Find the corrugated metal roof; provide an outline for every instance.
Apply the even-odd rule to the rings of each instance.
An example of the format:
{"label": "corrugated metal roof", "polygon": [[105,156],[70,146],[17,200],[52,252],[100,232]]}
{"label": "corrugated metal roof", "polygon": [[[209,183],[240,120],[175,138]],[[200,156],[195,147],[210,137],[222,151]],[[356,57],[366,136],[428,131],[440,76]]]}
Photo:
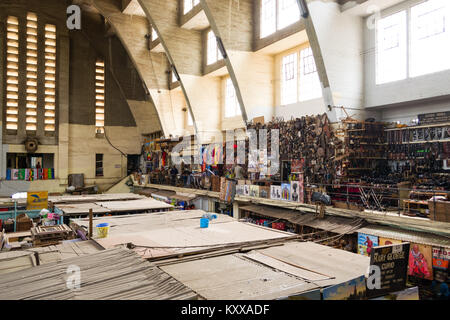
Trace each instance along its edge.
{"label": "corrugated metal roof", "polygon": [[245,210],[267,217],[285,220],[295,224],[302,225],[335,233],[342,234],[351,233],[355,232],[355,228],[361,227],[363,223],[361,219],[350,219],[338,217],[334,217],[326,216],[325,218],[321,219],[312,214],[296,211],[266,206],[254,205],[240,207],[241,210]]}
{"label": "corrugated metal roof", "polygon": [[408,242],[433,246],[450,248],[450,238],[433,234],[414,231],[405,230],[401,230],[386,226],[370,225],[357,230],[357,232],[363,233],[380,237]]}
{"label": "corrugated metal roof", "polygon": [[[197,299],[198,295],[178,281],[160,269],[141,258],[133,251],[121,248],[117,248],[82,257],[73,258],[57,263],[52,263],[2,275],[0,279],[0,300],[20,300],[24,299],[41,300],[159,300]],[[66,282],[68,266],[78,266],[81,272],[80,279],[80,288],[76,290],[69,289]]]}

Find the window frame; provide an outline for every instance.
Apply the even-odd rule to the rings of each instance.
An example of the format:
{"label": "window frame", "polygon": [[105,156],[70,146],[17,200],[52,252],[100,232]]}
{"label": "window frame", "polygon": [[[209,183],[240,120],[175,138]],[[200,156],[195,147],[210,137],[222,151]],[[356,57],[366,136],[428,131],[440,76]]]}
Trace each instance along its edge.
{"label": "window frame", "polygon": [[[223,105],[223,109],[222,116],[223,114],[223,119],[233,119],[237,117],[241,117],[242,116],[242,112],[237,94],[236,89],[232,80],[230,76],[225,76],[222,80],[222,87],[223,97],[222,101]],[[229,116],[227,110],[227,108],[229,99],[228,90],[228,84],[231,84],[232,87],[234,92],[234,97],[235,103],[233,112],[231,112]]]}
{"label": "window frame", "polygon": [[[261,32],[262,28],[263,22],[264,21],[262,16],[264,11],[263,9],[263,5],[265,0],[259,0],[259,38],[260,40],[265,39],[275,34],[288,28],[302,20],[300,9],[297,4],[298,13],[299,18],[291,23],[287,25],[280,27],[280,21],[282,20],[280,16],[281,14],[281,1],[284,1],[282,0],[271,0],[275,2],[275,10],[274,14],[275,20],[275,29],[273,33],[268,34],[263,37]],[[291,0],[294,1],[296,0]]]}

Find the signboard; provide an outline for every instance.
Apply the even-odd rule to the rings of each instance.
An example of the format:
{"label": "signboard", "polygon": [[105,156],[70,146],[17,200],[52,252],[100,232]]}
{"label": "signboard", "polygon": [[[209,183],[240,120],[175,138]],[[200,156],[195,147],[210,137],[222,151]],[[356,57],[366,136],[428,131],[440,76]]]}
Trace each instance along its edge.
{"label": "signboard", "polygon": [[432,262],[433,260],[433,268],[444,270],[447,270],[449,265],[450,255],[450,249],[437,247],[433,247]]}
{"label": "signboard", "polygon": [[378,246],[379,242],[378,241],[378,237],[361,233],[358,233],[358,253],[362,255],[369,256],[370,256],[372,248]]}
{"label": "signboard", "polygon": [[48,209],[48,193],[47,191],[43,191],[41,192],[27,192],[27,210],[35,210]]}
{"label": "signboard", "polygon": [[370,265],[379,267],[381,277],[380,282],[381,287],[379,289],[375,288],[367,288],[367,297],[375,297],[385,295],[391,292],[400,291],[406,287],[408,264],[409,259],[410,243],[403,243],[403,244],[383,246],[374,247],[371,251],[371,260]]}
{"label": "signboard", "polygon": [[412,287],[414,288],[409,288],[402,291],[391,293],[382,297],[374,298],[369,300],[419,300],[419,288],[417,287]]}
{"label": "signboard", "polygon": [[323,290],[323,300],[363,300],[365,297],[366,288],[365,279],[364,275],[358,278],[324,289]]}
{"label": "signboard", "polygon": [[419,123],[419,125],[431,124],[447,122],[450,122],[450,111],[446,111],[448,112],[441,112],[424,114],[418,115]]}
{"label": "signboard", "polygon": [[432,247],[430,246],[419,244],[411,243],[409,259],[409,264],[408,275],[429,280],[433,280],[432,263]]}

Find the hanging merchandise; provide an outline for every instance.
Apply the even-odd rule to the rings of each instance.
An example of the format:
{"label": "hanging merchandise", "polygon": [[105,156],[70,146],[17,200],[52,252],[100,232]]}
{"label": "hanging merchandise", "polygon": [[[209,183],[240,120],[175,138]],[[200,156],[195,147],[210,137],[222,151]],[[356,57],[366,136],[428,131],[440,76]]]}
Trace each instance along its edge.
{"label": "hanging merchandise", "polygon": [[11,173],[11,169],[7,169],[6,181],[7,180],[12,180]]}

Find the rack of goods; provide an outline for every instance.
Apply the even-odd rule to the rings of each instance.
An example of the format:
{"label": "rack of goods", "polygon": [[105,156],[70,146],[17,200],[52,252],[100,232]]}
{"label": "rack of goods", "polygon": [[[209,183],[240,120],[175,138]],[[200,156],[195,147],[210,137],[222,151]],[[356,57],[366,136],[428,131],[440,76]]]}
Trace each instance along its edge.
{"label": "rack of goods", "polygon": [[343,168],[342,177],[349,182],[356,182],[365,181],[365,179],[375,177],[386,174],[387,168],[386,148],[384,132],[385,127],[385,123],[370,121],[360,121],[352,119],[347,119],[342,121],[342,126],[339,131],[344,140],[344,145],[345,151],[343,157]]}
{"label": "rack of goods", "polygon": [[450,186],[450,122],[444,123],[428,124],[398,128],[394,128],[386,129],[387,153],[389,166],[393,177],[398,180],[407,181],[412,181],[415,185],[419,184],[425,187],[429,187],[448,190]]}

